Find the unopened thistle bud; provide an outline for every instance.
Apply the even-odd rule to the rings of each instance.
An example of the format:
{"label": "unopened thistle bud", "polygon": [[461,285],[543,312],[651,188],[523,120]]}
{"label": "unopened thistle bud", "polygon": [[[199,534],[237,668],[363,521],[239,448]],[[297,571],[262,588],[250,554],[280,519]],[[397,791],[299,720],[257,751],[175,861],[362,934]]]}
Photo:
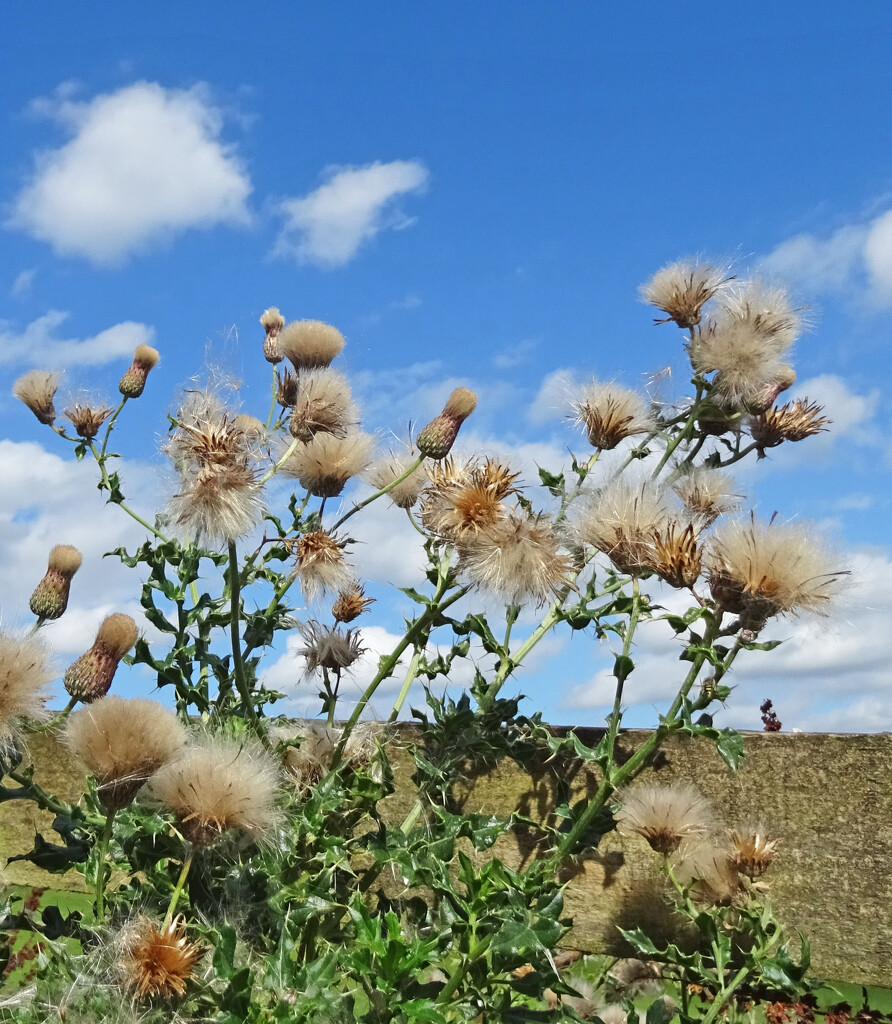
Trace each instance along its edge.
{"label": "unopened thistle bud", "polygon": [[284,318],[276,307],[267,308],[260,318],[260,324],[265,328],[265,338],[263,346],[264,355],[267,361],[273,364],[281,362],[284,357],[278,343],[278,337],[285,324]]}
{"label": "unopened thistle bud", "polygon": [[28,407],[41,423],[52,426],[55,418],[54,398],[61,381],[61,375],[54,371],[32,370],[19,377],[13,385],[13,394]]}
{"label": "unopened thistle bud", "polygon": [[445,458],[451,450],[463,422],[476,408],[477,396],[467,388],[461,387],[454,390],[447,400],[442,413],[421,430],[416,439],[416,447],[422,455],[437,460]]}
{"label": "unopened thistle bud", "polygon": [[331,325],[320,321],[310,320],[302,320],[289,323],[281,331],[278,337],[278,347],[283,354],[288,357],[298,371],[327,367],[344,348],[345,340],[341,332]]}
{"label": "unopened thistle bud", "polygon": [[87,401],[75,401],[70,408],[65,409],[63,414],[71,423],[79,437],[87,441],[92,441],[104,423],[112,413],[112,408],[105,404],[94,405]]}
{"label": "unopened thistle bud", "polygon": [[69,667],[64,676],[64,685],[68,693],[84,703],[90,703],[104,696],[109,690],[120,661],[134,645],[138,636],[138,628],[133,618],[122,613],[114,613],[102,621],[92,647]]}
{"label": "unopened thistle bud", "polygon": [[332,615],[336,622],[347,623],[352,621],[359,617],[376,599],[366,597],[362,585],[356,583],[342,592],[332,606]]}
{"label": "unopened thistle bud", "polygon": [[121,379],[119,383],[119,392],[127,398],[137,398],[142,395],[149,372],[157,365],[160,359],[159,351],[150,346],[141,343],[135,350],[133,363]]}
{"label": "unopened thistle bud", "polygon": [[46,574],[32,593],[29,604],[31,611],[38,617],[48,620],[58,619],[66,610],[69,597],[71,580],[82,564],[82,556],[75,547],[68,545],[56,545],[50,552]]}

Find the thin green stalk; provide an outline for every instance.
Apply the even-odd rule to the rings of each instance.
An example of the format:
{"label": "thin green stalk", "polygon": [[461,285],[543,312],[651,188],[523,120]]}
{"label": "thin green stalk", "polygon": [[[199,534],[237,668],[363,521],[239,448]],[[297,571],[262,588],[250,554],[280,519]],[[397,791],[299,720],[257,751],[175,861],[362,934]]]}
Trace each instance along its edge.
{"label": "thin green stalk", "polygon": [[[164,543],[168,543],[169,539],[155,527],[150,524],[140,516],[123,501],[109,502],[115,504],[132,518]],[[105,464],[105,456],[100,455],[94,444],[90,442],[89,447],[100,470],[103,484],[111,496],[112,486]]]}
{"label": "thin green stalk", "polygon": [[241,647],[240,626],[240,576],[235,541],[230,541],[228,545],[229,563],[230,607],[230,634],[234,676],[246,714],[259,733],[259,722],[247,681]]}
{"label": "thin green stalk", "polygon": [[462,958],[453,970],[444,987],[437,996],[435,1002],[439,1004],[446,1003],[452,998],[465,976],[470,965],[487,952],[492,940],[491,935],[476,942],[471,948],[466,958]]}
{"label": "thin green stalk", "polygon": [[273,421],[277,403],[277,373],[276,364],[272,364],[272,373],[271,402],[269,411],[265,426],[268,431]]}
{"label": "thin green stalk", "polygon": [[296,438],[289,446],[283,455],[258,482],[258,486],[261,486],[274,476],[288,460],[294,452],[300,443]]}
{"label": "thin green stalk", "polygon": [[[99,924],[103,923],[104,917],[104,901],[107,878],[106,873],[106,860],[109,845],[112,834],[116,810],[112,809],[107,814],[99,843],[98,860],[95,900],[96,906],[96,919]],[[107,875],[110,877],[110,868]]]}
{"label": "thin green stalk", "polygon": [[78,697],[72,697],[63,709],[47,722],[39,726],[35,731],[49,731],[62,721],[64,721],[80,700]]}
{"label": "thin green stalk", "polygon": [[410,508],[406,508],[405,510],[409,520],[413,527],[420,535],[426,539],[428,538],[428,534],[420,527],[413,516]]}
{"label": "thin green stalk", "polygon": [[344,522],[369,504],[388,493],[405,480],[420,467],[424,459],[423,455],[412,462],[406,470],[387,485],[357,504],[337,521],[331,529],[332,533],[340,527]]}
{"label": "thin green stalk", "polygon": [[100,452],[101,456],[104,458],[106,454],[108,442],[115,422],[121,412],[126,404],[129,396],[125,395],[119,404],[116,408],[107,422],[104,436]]}
{"label": "thin green stalk", "polygon": [[39,615],[36,621],[27,635],[29,638],[36,634],[39,630],[45,624],[46,620],[45,616]]}
{"label": "thin green stalk", "polygon": [[736,974],[729,985],[724,987],[721,993],[716,995],[715,999],[706,1016],[702,1018],[701,1024],[711,1024],[721,1013],[735,991],[743,984],[750,972],[749,966],[743,966]]}
{"label": "thin green stalk", "polygon": [[184,887],[193,861],[194,853],[194,846],[190,843],[187,855],[182,865],[164,920],[162,928],[162,933],[170,925],[173,920],[175,910]]}
{"label": "thin green stalk", "polygon": [[632,605],[625,633],[622,651],[622,661],[618,663],[619,667],[614,669],[614,674],[617,679],[613,709],[608,721],[608,756],[612,765],[616,741],[622,717],[622,700],[625,680],[628,674],[626,667],[631,650],[634,635],[639,619],[641,609],[639,580],[636,576],[633,580]]}
{"label": "thin green stalk", "polygon": [[597,449],[593,453],[585,465],[578,472],[578,482],[576,486],[569,494],[565,494],[562,500],[560,508],[554,520],[554,526],[557,527],[566,519],[567,511],[572,502],[582,493],[584,483],[593,468],[597,462],[601,454],[601,450]]}
{"label": "thin green stalk", "polygon": [[422,654],[422,646],[416,645],[413,655],[407,670],[406,675],[388,720],[390,722],[396,721],[408,695],[411,686],[417,674],[418,668]]}
{"label": "thin green stalk", "polygon": [[704,389],[702,385],[698,385],[693,403],[689,411],[683,426],[672,440],[668,443],[663,455],[652,474],[652,479],[656,479],[681,442],[690,439],[689,435],[699,413],[699,408]]}

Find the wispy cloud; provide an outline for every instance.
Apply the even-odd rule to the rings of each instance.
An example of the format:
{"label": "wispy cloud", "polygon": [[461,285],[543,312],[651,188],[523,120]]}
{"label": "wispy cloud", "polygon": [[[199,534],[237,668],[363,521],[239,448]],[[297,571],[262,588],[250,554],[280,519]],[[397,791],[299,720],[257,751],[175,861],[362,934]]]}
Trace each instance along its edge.
{"label": "wispy cloud", "polygon": [[151,344],[154,337],[154,328],[142,323],[127,321],[112,326],[91,337],[80,340],[57,338],[57,330],[68,318],[68,312],[50,311],[29,324],[21,331],[16,331],[10,324],[0,322],[0,364],[59,367],[101,365],[132,353],[138,344]]}
{"label": "wispy cloud", "polygon": [[211,102],[208,88],[200,85],[188,90],[166,89],[156,82],[138,82],[87,101],[75,100],[69,87],[59,90],[53,97],[32,103],[32,111],[55,121],[70,138],[58,148],[37,154],[31,178],[15,199],[7,227],[17,228],[50,245],[61,254],[82,256],[97,264],[115,265],[149,245],[191,228],[207,228],[219,223],[244,224],[249,218],[246,201],[251,191],[250,179],[231,147],[222,142],[223,113]]}
{"label": "wispy cloud", "polygon": [[37,272],[35,268],[22,270],[15,278],[10,288],[10,296],[16,299],[23,298],[30,293]]}
{"label": "wispy cloud", "polygon": [[399,197],[423,191],[429,182],[429,172],[421,161],[396,161],[385,163],[380,161],[365,166],[329,167],[323,173],[324,183],[305,196],[286,199],[278,205],[284,221],[273,251],[273,256],[297,259],[298,263],[311,264],[329,269],[345,265],[356,256],[361,247],[385,229],[403,229],[415,223],[394,204]]}

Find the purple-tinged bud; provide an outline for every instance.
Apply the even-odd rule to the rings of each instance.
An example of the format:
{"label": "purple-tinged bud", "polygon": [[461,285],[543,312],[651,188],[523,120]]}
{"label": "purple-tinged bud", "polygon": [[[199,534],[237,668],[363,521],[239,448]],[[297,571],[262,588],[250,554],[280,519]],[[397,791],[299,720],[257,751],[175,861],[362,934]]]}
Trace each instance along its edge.
{"label": "purple-tinged bud", "polygon": [[29,603],[31,611],[40,618],[47,620],[57,620],[66,610],[69,597],[71,580],[80,567],[83,557],[75,547],[68,545],[56,545],[50,552],[47,572],[32,594]]}
{"label": "purple-tinged bud", "polygon": [[64,678],[64,686],[69,694],[84,703],[90,703],[106,695],[110,688],[120,660],[134,645],[138,636],[138,627],[132,617],[119,613],[114,613],[106,618],[100,626],[93,646],[67,669]]}
{"label": "purple-tinged bud", "polygon": [[422,455],[437,460],[445,458],[451,450],[463,422],[476,408],[477,396],[467,388],[461,387],[454,390],[447,400],[442,413],[421,430],[415,440],[416,447]]}
{"label": "purple-tinged bud", "polygon": [[133,364],[124,375],[119,384],[119,392],[127,398],[137,398],[142,395],[149,372],[156,366],[160,359],[160,353],[155,349],[145,344],[141,344],[136,347]]}

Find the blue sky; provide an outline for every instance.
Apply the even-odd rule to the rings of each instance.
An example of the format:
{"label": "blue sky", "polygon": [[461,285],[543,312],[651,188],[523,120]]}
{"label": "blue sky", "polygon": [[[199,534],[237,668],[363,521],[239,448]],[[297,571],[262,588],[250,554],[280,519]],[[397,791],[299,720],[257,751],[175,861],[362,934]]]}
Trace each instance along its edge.
{"label": "blue sky", "polygon": [[[4,11],[0,228],[0,469],[10,484],[0,502],[4,622],[24,622],[31,563],[64,533],[96,558],[80,583],[81,604],[49,632],[61,659],[80,651],[102,613],[134,598],[128,578],[98,560],[118,523],[129,541],[139,536],[99,506],[87,468],[61,462],[64,452],[9,394],[8,383],[30,366],[67,362],[69,381],[112,393],[134,343],[147,339],[163,352],[148,392],[123,424],[120,445],[136,462],[124,475],[135,504],[149,509],[165,483],[157,446],[170,396],[210,360],[242,378],[245,408],[266,413],[268,376],[257,318],[266,306],[339,325],[349,340],[342,367],[353,379],[370,427],[406,435],[409,420],[425,421],[457,382],[478,389],[482,401],[467,429],[469,441],[508,454],[526,468],[581,444],[556,407],[565,380],[596,376],[638,386],[663,367],[673,367],[672,391],[686,379],[679,331],[654,327],[636,287],[664,262],[699,253],[785,282],[813,311],[814,329],[796,347],[797,393],[821,400],[835,423],[833,435],[780,450],[744,477],[759,512],[814,520],[855,570],[845,605],[832,623],[785,623],[786,648],[742,672],[727,722],[758,727],[758,701],[771,695],[786,725],[825,729],[892,729],[886,609],[892,590],[888,530],[892,444],[886,430],[892,276],[892,176],[888,113],[892,11],[886,4],[741,5],[642,3],[632,9],[558,2],[549,4],[190,4],[175,13],[131,3],[17,5]],[[550,648],[521,686],[552,721],[600,722],[604,663],[578,637]],[[366,563],[375,580],[408,583],[416,555],[382,513],[368,528]],[[641,641],[642,672],[628,721],[652,722],[678,651],[658,638]],[[369,636],[384,646],[402,608],[381,590]],[[275,680],[291,686],[300,673],[288,657],[275,664]]]}

